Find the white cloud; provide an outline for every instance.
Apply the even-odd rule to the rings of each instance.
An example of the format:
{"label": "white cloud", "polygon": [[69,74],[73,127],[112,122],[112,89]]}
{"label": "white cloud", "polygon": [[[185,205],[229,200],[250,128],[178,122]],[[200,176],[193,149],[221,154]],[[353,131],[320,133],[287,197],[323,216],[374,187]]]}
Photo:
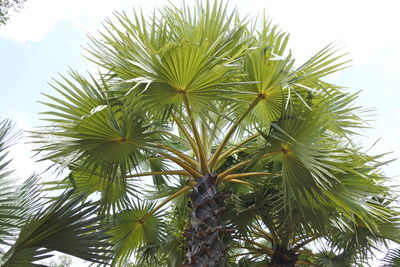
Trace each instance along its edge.
{"label": "white cloud", "polygon": [[255,13],[265,8],[266,13],[272,17],[274,21],[286,30],[291,33],[291,45],[294,49],[295,54],[297,58],[304,59],[324,46],[331,42],[338,43],[338,47],[345,47],[344,51],[350,52],[350,57],[354,59],[354,64],[362,64],[367,63],[372,54],[379,49],[383,47],[394,39],[399,40],[400,36],[397,29],[397,25],[400,25],[400,16],[398,16],[399,5],[398,1],[388,0],[382,2],[366,0],[354,0],[350,1],[346,0],[327,1],[313,0],[305,0],[301,1],[289,0],[282,0],[278,1],[268,0],[251,0],[245,1],[239,0],[231,1],[237,4],[241,13],[246,12]]}
{"label": "white cloud", "polygon": [[29,0],[24,4],[24,8],[19,12],[13,12],[10,16],[10,22],[0,29],[0,36],[14,41],[20,43],[41,41],[50,31],[54,30],[56,23],[62,20],[69,20],[76,26],[81,28],[86,31],[93,27],[93,25],[98,25],[107,16],[111,15],[114,10],[119,9],[120,5],[120,1],[99,0],[87,0],[83,1],[75,0]]}
{"label": "white cloud", "polygon": [[[370,0],[363,1],[359,0],[350,1],[344,0],[338,0],[333,2],[314,0],[306,0],[302,1],[288,0],[275,1],[269,0],[229,0],[230,4],[237,4],[241,14],[249,13],[253,15],[263,9],[278,23],[286,30],[291,33],[291,45],[294,49],[295,56],[301,61],[329,43],[334,42],[340,47],[345,47],[344,51],[350,51],[355,64],[366,64],[373,53],[391,41],[400,39],[400,34],[393,34],[397,32],[396,25],[400,25],[400,17],[396,13],[399,3],[394,0],[385,0],[384,4]],[[55,28],[56,23],[62,20],[68,20],[84,31],[94,32],[104,18],[111,15],[114,10],[128,9],[141,6],[146,12],[167,2],[159,0],[136,1],[120,0],[113,1],[107,0],[30,0],[25,3],[25,8],[18,13],[13,13],[9,22],[6,26],[0,29],[0,37],[8,38],[20,43],[41,41],[47,34]],[[171,1],[178,4],[180,1]]]}

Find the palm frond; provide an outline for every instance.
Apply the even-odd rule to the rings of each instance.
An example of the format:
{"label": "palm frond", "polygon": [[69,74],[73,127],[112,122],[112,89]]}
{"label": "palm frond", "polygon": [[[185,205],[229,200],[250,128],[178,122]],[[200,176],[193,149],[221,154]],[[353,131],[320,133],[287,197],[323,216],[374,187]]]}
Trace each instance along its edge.
{"label": "palm frond", "polygon": [[355,257],[351,253],[345,252],[337,254],[333,252],[329,251],[323,251],[319,253],[318,252],[317,262],[318,266],[325,267],[341,267],[360,266],[364,266],[360,264],[362,263],[357,263]]}
{"label": "palm frond", "polygon": [[384,265],[382,266],[389,267],[396,267],[400,266],[400,250],[398,249],[391,249],[386,255],[382,261],[384,262]]}
{"label": "palm frond", "polygon": [[99,218],[95,217],[97,208],[89,202],[82,203],[80,198],[69,200],[70,193],[66,193],[55,202],[41,209],[37,214],[30,216],[20,230],[18,237],[13,245],[3,256],[2,260],[6,266],[26,266],[30,264],[35,267],[34,262],[47,258],[52,256],[50,251],[57,251],[75,256],[85,260],[101,263],[107,262],[110,258],[107,254],[109,245],[106,240],[105,230],[101,230],[98,224]]}
{"label": "palm frond", "polygon": [[156,213],[149,216],[149,212],[154,208],[154,205],[142,205],[134,207],[128,210],[122,211],[114,215],[114,221],[110,230],[109,233],[111,235],[110,239],[114,245],[113,249],[115,254],[114,260],[114,264],[120,264],[129,259],[136,250],[144,245],[149,244],[158,240],[162,231],[162,221],[160,215]]}
{"label": "palm frond", "polygon": [[134,111],[126,109],[118,102],[111,100],[108,93],[111,89],[106,84],[103,77],[99,84],[93,76],[90,81],[75,72],[71,72],[71,79],[63,78],[66,84],[56,81],[57,87],[55,88],[68,102],[60,98],[48,96],[53,102],[43,103],[54,110],[43,114],[52,116],[47,119],[53,124],[36,132],[33,137],[37,137],[36,133],[40,133],[41,138],[35,141],[41,145],[39,152],[50,152],[43,158],[67,165],[79,160],[82,166],[90,167],[94,165],[98,167],[104,176],[114,176],[118,173],[123,176],[136,166],[141,158],[141,153],[152,140],[152,133],[149,129],[150,125],[145,125],[142,117]]}
{"label": "palm frond", "polygon": [[21,219],[21,207],[18,202],[18,195],[14,193],[17,187],[12,176],[13,171],[8,168],[11,161],[9,157],[9,149],[18,137],[18,132],[13,132],[14,124],[9,120],[5,119],[0,122],[0,245],[8,245],[9,239],[12,239]]}
{"label": "palm frond", "polygon": [[[125,30],[121,31],[119,25],[110,21],[107,22],[106,32],[102,34],[104,42],[93,39],[89,52],[93,61],[105,68],[118,74],[120,81],[124,83],[131,81],[133,85],[130,89],[127,87],[128,94],[143,96],[143,100],[146,104],[144,108],[165,108],[171,105],[181,105],[186,97],[194,111],[199,112],[205,107],[209,107],[209,99],[215,97],[221,84],[225,82],[227,78],[225,74],[231,69],[230,63],[244,52],[248,42],[243,36],[245,27],[243,23],[238,22],[232,25],[236,12],[230,12],[222,3],[218,6],[217,1],[211,8],[209,1],[204,8],[198,8],[191,14],[189,6],[185,6],[183,10],[173,7],[167,7],[161,10],[159,14],[154,13],[148,24],[143,14],[133,13],[134,22],[133,24],[126,14],[117,14],[117,21]],[[207,23],[214,23],[216,28],[210,30]]]}

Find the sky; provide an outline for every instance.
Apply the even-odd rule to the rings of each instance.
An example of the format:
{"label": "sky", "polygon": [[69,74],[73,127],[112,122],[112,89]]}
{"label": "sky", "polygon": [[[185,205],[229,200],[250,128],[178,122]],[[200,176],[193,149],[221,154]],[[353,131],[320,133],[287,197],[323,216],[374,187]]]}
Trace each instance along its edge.
{"label": "sky", "polygon": [[[359,142],[366,148],[380,140],[369,152],[374,153],[393,152],[388,158],[400,158],[400,86],[398,80],[400,76],[400,33],[398,29],[400,22],[398,1],[340,0],[333,1],[311,0],[229,0],[230,7],[236,6],[242,15],[257,16],[262,10],[292,36],[289,44],[298,63],[302,62],[329,43],[334,43],[353,60],[351,67],[329,77],[330,81],[348,87],[349,92],[356,92],[362,90],[358,103],[362,106],[375,109],[375,120],[369,123],[374,128],[363,131],[364,136]],[[27,0],[22,11],[12,14],[7,25],[0,28],[0,91],[1,95],[0,118],[9,118],[16,122],[18,129],[29,130],[40,124],[38,113],[45,111],[44,106],[37,102],[45,99],[40,93],[54,93],[48,83],[59,74],[66,74],[69,67],[82,72],[95,69],[83,56],[88,39],[87,34],[95,35],[106,17],[112,17],[114,11],[125,11],[129,13],[134,8],[142,8],[144,13],[163,6],[168,1],[154,0]],[[46,165],[35,163],[31,156],[31,145],[27,144],[25,139],[12,149],[12,155],[15,159],[13,165],[20,177],[26,177],[34,171],[41,172]],[[400,174],[400,160],[383,167],[388,176],[393,177],[396,184]],[[180,1],[169,1],[179,6]]]}

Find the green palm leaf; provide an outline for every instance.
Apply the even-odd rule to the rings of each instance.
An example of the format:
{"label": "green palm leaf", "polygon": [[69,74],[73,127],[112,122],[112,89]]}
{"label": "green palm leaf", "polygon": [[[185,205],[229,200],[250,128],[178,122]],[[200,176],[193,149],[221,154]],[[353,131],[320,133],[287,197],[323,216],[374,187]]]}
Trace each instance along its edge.
{"label": "green palm leaf", "polygon": [[[64,119],[48,119],[54,125],[41,131],[42,137],[37,143],[42,143],[42,148],[38,151],[53,150],[44,158],[69,165],[72,161],[80,160],[83,166],[89,167],[93,165],[99,167],[104,176],[114,176],[118,173],[123,176],[139,163],[141,151],[154,139],[148,125],[144,125],[143,118],[133,111],[127,109],[117,102],[108,97],[110,89],[103,79],[100,85],[94,78],[90,81],[71,71],[72,78],[76,83],[65,78],[64,79],[69,86],[57,82],[61,89],[55,87],[58,92],[70,102],[55,97],[47,96],[55,103],[44,103],[55,111],[44,113]],[[45,138],[48,134],[53,135]]]}
{"label": "green palm leaf", "polygon": [[[82,203],[82,198],[69,199],[71,192],[63,194],[56,202],[50,204],[44,202],[38,177],[33,175],[17,188],[12,185],[10,171],[5,170],[10,160],[1,163],[0,172],[1,191],[0,196],[0,240],[5,251],[0,252],[0,266],[45,266],[34,262],[53,256],[49,252],[57,251],[73,255],[93,262],[104,263],[109,260],[106,248],[110,245],[104,240],[108,238],[98,224],[99,218],[94,217],[98,208],[89,202]],[[2,162],[7,155],[11,139],[12,123],[6,120],[0,123],[0,158]]]}
{"label": "green palm leaf", "polygon": [[[233,67],[229,65],[245,51],[248,41],[243,38],[244,28],[240,23],[232,26],[231,22],[235,17],[236,11],[228,12],[225,6],[215,4],[211,9],[208,2],[204,9],[196,9],[197,14],[190,13],[188,6],[182,11],[173,7],[162,10],[160,16],[154,13],[150,24],[145,23],[145,18],[134,13],[136,25],[132,23],[126,14],[117,14],[118,21],[127,31],[121,31],[117,25],[110,22],[103,36],[105,43],[93,39],[89,52],[95,62],[107,69],[116,73],[123,82],[132,81],[133,85],[126,90],[134,95],[143,94],[143,100],[154,109],[173,104],[180,106],[186,98],[194,110],[199,112],[205,107],[209,106],[209,99],[216,97],[222,83],[227,80],[226,74]],[[209,30],[208,23],[214,23],[216,28]],[[165,18],[168,27],[162,26]],[[229,31],[228,36],[225,31]]]}
{"label": "green palm leaf", "polygon": [[160,237],[162,224],[160,215],[158,213],[149,215],[149,213],[154,206],[152,205],[145,206],[137,206],[114,215],[114,221],[112,225],[112,228],[109,232],[111,239],[114,244],[114,250],[115,254],[114,263],[118,265],[129,259],[134,251],[143,245],[150,244],[157,241]]}
{"label": "green palm leaf", "polygon": [[13,183],[12,175],[13,171],[9,169],[9,164],[12,160],[8,158],[8,153],[10,147],[18,136],[18,132],[13,134],[13,123],[9,120],[2,120],[0,123],[0,245],[8,245],[8,242],[13,239],[13,234],[17,228],[22,218],[21,213],[22,207],[18,203],[18,196],[15,192],[16,187]]}
{"label": "green palm leaf", "polygon": [[90,203],[81,203],[81,199],[68,200],[70,194],[65,194],[54,203],[44,209],[40,210],[38,214],[34,215],[27,220],[26,224],[22,227],[14,245],[3,255],[3,266],[35,266],[33,262],[53,256],[48,252],[57,251],[75,256],[89,261],[101,263],[107,262],[109,259],[106,247],[110,245],[105,241],[107,237],[104,230],[100,230],[98,224],[100,218],[94,217],[97,208]]}
{"label": "green palm leaf", "polygon": [[400,250],[398,249],[393,249],[388,252],[383,260],[384,264],[383,266],[388,267],[396,267],[400,266]]}
{"label": "green palm leaf", "polygon": [[[332,252],[328,251],[323,251],[318,254],[317,262],[319,266],[328,267],[344,267],[357,266],[352,264],[356,263],[354,261],[354,255],[348,254],[350,253],[342,253],[338,254],[338,255]],[[362,266],[363,265],[358,265],[358,266]]]}
{"label": "green palm leaf", "polygon": [[76,169],[69,174],[69,182],[73,184],[74,192],[77,194],[83,194],[88,197],[94,193],[99,192],[100,196],[99,202],[100,206],[100,212],[110,214],[131,207],[131,198],[137,194],[137,189],[131,182],[126,179],[118,178],[105,178],[97,171],[80,170]]}

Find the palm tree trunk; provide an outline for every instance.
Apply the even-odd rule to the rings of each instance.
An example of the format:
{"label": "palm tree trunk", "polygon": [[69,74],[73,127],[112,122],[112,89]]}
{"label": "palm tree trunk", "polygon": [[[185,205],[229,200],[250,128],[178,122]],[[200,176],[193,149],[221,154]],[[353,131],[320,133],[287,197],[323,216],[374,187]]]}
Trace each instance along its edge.
{"label": "palm tree trunk", "polygon": [[265,266],[268,267],[296,267],[295,263],[297,262],[298,258],[298,254],[295,252],[287,249],[283,247],[279,247],[274,250],[274,254],[271,258],[270,263]]}
{"label": "palm tree trunk", "polygon": [[189,196],[191,200],[192,210],[190,214],[190,226],[186,233],[187,241],[187,251],[186,255],[187,261],[186,267],[221,267],[225,266],[226,260],[226,246],[223,241],[226,228],[221,214],[225,211],[224,195],[218,191],[218,187],[216,183],[216,175],[208,175],[199,179]]}

